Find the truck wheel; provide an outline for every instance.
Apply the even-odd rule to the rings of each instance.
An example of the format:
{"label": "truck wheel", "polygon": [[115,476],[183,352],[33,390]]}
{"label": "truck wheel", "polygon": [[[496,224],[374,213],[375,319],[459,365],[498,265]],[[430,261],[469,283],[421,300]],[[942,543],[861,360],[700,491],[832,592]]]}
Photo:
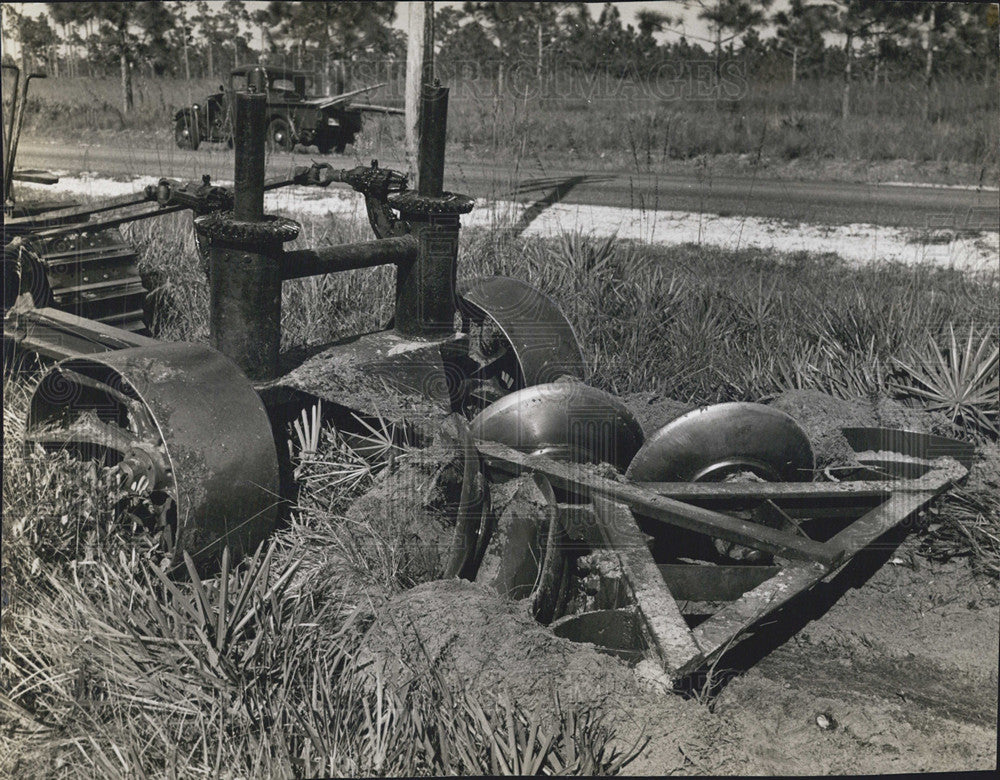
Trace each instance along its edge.
{"label": "truck wheel", "polygon": [[348,144],[353,144],[355,139],[355,134],[351,132],[339,134],[334,140],[334,151],[339,154],[343,154]]}
{"label": "truck wheel", "polygon": [[327,155],[333,151],[339,154],[343,153],[347,144],[351,140],[344,136],[341,132],[336,132],[332,134],[325,134],[316,140],[317,148],[321,154]]}
{"label": "truck wheel", "polygon": [[199,145],[199,140],[193,130],[188,119],[183,117],[176,120],[175,129],[175,140],[179,148],[196,150]]}
{"label": "truck wheel", "polygon": [[267,139],[270,150],[275,151],[279,150],[289,152],[293,150],[294,144],[291,129],[287,121],[281,117],[277,117],[272,120],[268,126]]}

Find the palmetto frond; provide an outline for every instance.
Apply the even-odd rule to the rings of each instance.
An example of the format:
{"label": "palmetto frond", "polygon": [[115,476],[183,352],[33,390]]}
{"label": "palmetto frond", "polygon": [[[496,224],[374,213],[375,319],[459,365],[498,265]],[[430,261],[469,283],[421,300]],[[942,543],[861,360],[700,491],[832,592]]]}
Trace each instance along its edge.
{"label": "palmetto frond", "polygon": [[989,329],[980,335],[972,324],[962,346],[956,336],[953,325],[949,323],[947,343],[944,351],[932,335],[922,350],[917,351],[906,361],[897,359],[893,362],[906,374],[905,380],[895,383],[895,389],[902,394],[919,399],[927,409],[945,413],[953,422],[982,433],[1000,434],[998,422],[1000,383],[1000,352],[993,332]]}

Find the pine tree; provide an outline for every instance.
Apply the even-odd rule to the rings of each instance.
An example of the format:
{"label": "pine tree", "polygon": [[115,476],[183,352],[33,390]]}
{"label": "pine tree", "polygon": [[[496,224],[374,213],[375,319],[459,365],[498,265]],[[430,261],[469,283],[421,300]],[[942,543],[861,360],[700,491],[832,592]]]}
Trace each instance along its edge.
{"label": "pine tree", "polygon": [[831,10],[826,4],[810,3],[806,0],[791,0],[788,10],[780,10],[773,15],[772,20],[775,26],[775,33],[778,44],[784,51],[791,55],[791,80],[794,85],[797,81],[800,60],[805,55],[815,55],[822,52],[824,46],[822,35],[832,25]]}

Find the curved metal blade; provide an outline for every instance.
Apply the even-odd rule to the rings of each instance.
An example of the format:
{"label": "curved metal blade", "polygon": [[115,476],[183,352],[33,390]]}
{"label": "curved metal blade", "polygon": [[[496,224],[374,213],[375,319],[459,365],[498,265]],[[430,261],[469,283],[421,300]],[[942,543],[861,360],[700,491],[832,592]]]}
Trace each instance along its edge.
{"label": "curved metal blade", "polygon": [[543,454],[557,459],[581,462],[610,463],[620,470],[625,469],[643,443],[642,430],[632,414],[622,403],[607,393],[579,382],[565,381],[532,386],[503,397],[482,411],[472,422],[471,429],[477,438],[495,441],[525,452]]}
{"label": "curved metal blade", "polygon": [[649,438],[630,464],[626,475],[633,481],[718,481],[733,473],[750,472],[768,481],[807,481],[813,479],[814,457],[808,437],[792,417],[772,407],[751,403],[733,402],[699,408],[681,416],[661,428]]}
{"label": "curved metal blade", "polygon": [[976,453],[973,444],[942,436],[900,429],[854,427],[841,429],[843,434],[852,450],[856,453],[859,462],[869,467],[869,472],[877,478],[918,478],[931,469],[933,459],[946,456],[952,457],[967,469],[971,468]]}
{"label": "curved metal blade", "polygon": [[543,293],[526,283],[516,279],[496,276],[476,278],[462,281],[458,286],[462,313],[476,317],[488,316],[500,329],[513,348],[522,371],[525,387],[553,381],[564,375],[586,380],[586,365],[574,330],[555,302]]}

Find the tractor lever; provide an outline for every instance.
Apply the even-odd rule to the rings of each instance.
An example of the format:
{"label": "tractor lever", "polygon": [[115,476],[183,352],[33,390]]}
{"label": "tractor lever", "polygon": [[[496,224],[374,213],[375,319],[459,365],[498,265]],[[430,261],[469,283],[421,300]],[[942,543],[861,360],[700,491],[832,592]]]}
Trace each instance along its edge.
{"label": "tractor lever", "polygon": [[392,169],[379,168],[377,160],[373,160],[370,166],[358,166],[352,169],[335,169],[327,163],[314,163],[309,168],[301,167],[296,169],[294,183],[324,187],[335,182],[348,184],[359,193],[383,200],[390,194],[405,191],[407,187],[407,175]]}
{"label": "tractor lever", "polygon": [[189,208],[199,215],[220,211],[231,210],[234,206],[234,197],[231,191],[223,187],[211,185],[209,175],[204,175],[200,184],[192,182],[183,183],[178,181],[162,178],[155,187],[151,185],[147,186],[146,191],[147,199],[156,201],[162,208],[173,206]]}
{"label": "tractor lever", "polygon": [[295,183],[324,187],[335,182],[348,184],[355,190],[364,195],[370,224],[377,238],[405,235],[408,231],[406,223],[398,219],[390,209],[387,201],[390,194],[407,191],[407,175],[392,169],[378,167],[378,161],[373,159],[370,166],[358,166],[352,169],[335,169],[327,163],[315,163],[309,168],[300,168],[296,170]]}

